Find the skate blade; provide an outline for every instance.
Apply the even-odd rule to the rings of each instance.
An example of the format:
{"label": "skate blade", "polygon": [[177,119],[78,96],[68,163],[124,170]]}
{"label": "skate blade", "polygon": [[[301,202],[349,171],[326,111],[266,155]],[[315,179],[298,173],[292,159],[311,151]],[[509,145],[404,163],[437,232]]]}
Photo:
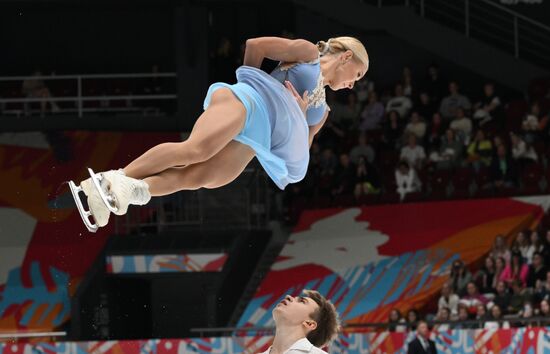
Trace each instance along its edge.
{"label": "skate blade", "polygon": [[114,204],[114,198],[111,196],[106,194],[100,184],[101,181],[104,177],[100,174],[96,174],[91,168],[87,168],[90,175],[92,183],[97,190],[102,200],[110,212],[117,213],[118,209]]}
{"label": "skate blade", "polygon": [[76,185],[73,181],[69,181],[69,186],[76,205],[80,215],[85,225],[89,232],[95,233],[99,229],[98,225],[91,222],[89,218],[93,216],[91,212],[84,209],[84,207],[80,199],[79,194],[81,192],[83,192],[82,187]]}

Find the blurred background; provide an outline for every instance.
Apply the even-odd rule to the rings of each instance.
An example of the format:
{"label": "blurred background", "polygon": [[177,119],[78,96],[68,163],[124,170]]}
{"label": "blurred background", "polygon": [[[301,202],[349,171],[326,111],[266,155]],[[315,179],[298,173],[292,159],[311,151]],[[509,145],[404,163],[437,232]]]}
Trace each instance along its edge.
{"label": "blurred background", "polygon": [[[271,344],[273,324],[270,312],[284,294],[299,294],[303,288],[316,289],[335,303],[344,324],[344,332],[327,350],[332,353],[405,353],[420,319],[428,321],[438,352],[550,352],[550,214],[550,123],[550,5],[549,1],[465,0],[217,1],[213,0],[119,1],[9,0],[0,3],[0,352],[134,353],[261,352]],[[314,42],[348,34],[362,40],[370,56],[370,70],[352,90],[326,91],[331,114],[312,144],[306,179],[279,191],[255,159],[237,180],[217,190],[183,191],[131,209],[95,234],[86,232],[64,181],[85,179],[88,166],[97,171],[121,168],[156,144],[185,140],[200,113],[209,84],[219,81],[235,83],[235,69],[242,65],[246,39],[262,36],[301,38]],[[269,73],[278,63],[265,59],[262,68]]]}

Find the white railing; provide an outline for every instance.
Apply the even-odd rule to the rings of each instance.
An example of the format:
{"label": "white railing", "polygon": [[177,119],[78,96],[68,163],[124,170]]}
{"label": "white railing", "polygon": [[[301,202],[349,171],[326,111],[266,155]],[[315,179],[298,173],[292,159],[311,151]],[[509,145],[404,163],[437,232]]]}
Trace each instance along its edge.
{"label": "white railing", "polygon": [[489,0],[358,0],[378,7],[391,6],[407,6],[413,8],[421,16],[440,23],[464,33],[468,37],[480,40],[510,53],[516,58],[524,59],[547,66],[550,61],[550,26],[546,25]]}
{"label": "white railing", "polygon": [[[45,82],[57,80],[69,81],[68,85],[72,85],[76,84],[76,96],[56,96],[54,91],[51,97],[20,97],[6,98],[0,97],[0,107],[12,103],[28,103],[49,101],[54,102],[75,102],[76,109],[64,109],[63,112],[76,112],[80,118],[86,112],[106,111],[111,112],[119,110],[115,107],[91,108],[84,107],[84,102],[106,102],[124,100],[177,100],[177,93],[149,94],[135,94],[107,95],[101,94],[84,96],[86,80],[141,79],[145,79],[152,78],[156,79],[165,78],[176,78],[176,73],[125,73],[123,74],[98,74],[76,75],[24,76],[20,76],[0,77],[0,84],[7,82],[22,82],[25,80],[41,80]],[[4,113],[13,113],[20,114],[24,110],[12,110],[15,112],[5,109]]]}
{"label": "white railing", "polygon": [[0,333],[0,339],[13,339],[28,338],[51,337],[63,337],[67,335],[68,334],[64,331],[50,332],[27,332],[21,331],[23,332],[5,333]]}

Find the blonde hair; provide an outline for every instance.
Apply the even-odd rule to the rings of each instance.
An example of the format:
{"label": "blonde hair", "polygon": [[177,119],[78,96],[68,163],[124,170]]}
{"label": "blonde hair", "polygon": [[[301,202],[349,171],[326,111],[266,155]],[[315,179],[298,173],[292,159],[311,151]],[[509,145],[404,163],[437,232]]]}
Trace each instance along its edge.
{"label": "blonde hair", "polygon": [[345,51],[349,49],[353,52],[353,57],[364,65],[368,71],[369,63],[369,59],[368,54],[364,46],[357,38],[346,36],[339,37],[331,38],[327,41],[318,41],[317,44],[318,49],[321,55],[322,56],[326,54],[334,54]]}

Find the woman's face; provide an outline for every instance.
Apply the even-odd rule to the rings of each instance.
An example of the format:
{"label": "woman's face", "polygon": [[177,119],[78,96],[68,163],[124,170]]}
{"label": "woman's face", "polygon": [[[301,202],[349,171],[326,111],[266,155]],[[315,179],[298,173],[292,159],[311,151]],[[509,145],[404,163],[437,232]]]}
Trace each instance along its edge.
{"label": "woman's face", "polygon": [[550,306],[548,301],[546,300],[542,300],[540,304],[540,308],[543,314],[549,314],[550,310]]}
{"label": "woman's face", "polygon": [[409,311],[407,315],[409,323],[410,322],[415,322],[417,319],[416,313],[413,311]]}
{"label": "woman's face", "polygon": [[491,313],[494,319],[495,318],[500,318],[501,314],[501,312],[500,308],[496,305],[494,305],[491,309]]}
{"label": "woman's face", "polygon": [[530,239],[531,243],[535,244],[536,243],[539,241],[538,233],[536,231],[532,231],[530,235]]}
{"label": "woman's face", "polygon": [[365,75],[367,68],[359,61],[353,59],[353,52],[350,50],[333,55],[334,59],[337,63],[333,72],[332,75],[324,75],[325,77],[329,76],[328,85],[334,91],[347,88],[348,89],[353,88],[355,82],[361,79]]}
{"label": "woman's face", "polygon": [[491,257],[487,257],[485,260],[485,264],[486,268],[491,269],[494,267],[494,262],[492,258]]}
{"label": "woman's face", "polygon": [[390,321],[394,321],[394,322],[399,320],[399,316],[396,310],[392,310],[390,313]]}
{"label": "woman's face", "polygon": [[518,244],[523,245],[523,244],[525,241],[525,236],[523,232],[519,232],[517,236],[517,240]]}
{"label": "woman's face", "polygon": [[505,265],[505,264],[502,258],[498,257],[500,258],[497,258],[496,263],[496,267],[500,268],[498,269],[503,269]]}

